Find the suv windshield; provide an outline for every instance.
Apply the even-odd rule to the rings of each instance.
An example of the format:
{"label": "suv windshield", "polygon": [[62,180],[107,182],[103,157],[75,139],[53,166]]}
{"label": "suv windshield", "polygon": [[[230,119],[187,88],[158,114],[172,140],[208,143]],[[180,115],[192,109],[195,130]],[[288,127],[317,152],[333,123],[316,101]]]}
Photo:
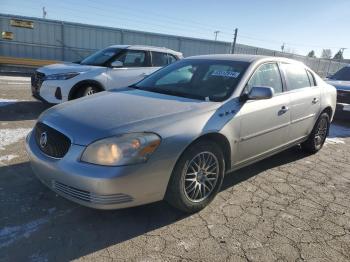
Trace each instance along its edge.
{"label": "suv windshield", "polygon": [[172,95],[203,100],[218,101],[222,101],[228,98],[232,93],[236,87],[249,64],[250,63],[245,62],[218,60],[196,60],[186,59],[170,65],[158,71],[134,86],[136,88],[148,91]]}
{"label": "suv windshield", "polygon": [[106,62],[110,60],[110,59],[118,54],[121,50],[122,49],[114,48],[108,48],[101,50],[94,53],[86,58],[79,63],[82,65],[87,65],[100,66],[104,66]]}
{"label": "suv windshield", "polygon": [[338,71],[332,76],[331,75],[330,79],[335,80],[350,81],[350,66],[346,66],[348,67],[344,67]]}

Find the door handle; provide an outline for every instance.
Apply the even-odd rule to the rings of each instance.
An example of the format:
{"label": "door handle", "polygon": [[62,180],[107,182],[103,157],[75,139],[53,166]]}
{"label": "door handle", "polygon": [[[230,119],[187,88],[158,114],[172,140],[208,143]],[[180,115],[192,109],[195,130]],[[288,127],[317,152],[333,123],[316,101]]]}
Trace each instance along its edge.
{"label": "door handle", "polygon": [[317,98],[313,98],[312,103],[315,104],[319,102],[319,99]]}
{"label": "door handle", "polygon": [[289,110],[288,106],[282,106],[280,110],[280,114],[284,114],[285,113]]}

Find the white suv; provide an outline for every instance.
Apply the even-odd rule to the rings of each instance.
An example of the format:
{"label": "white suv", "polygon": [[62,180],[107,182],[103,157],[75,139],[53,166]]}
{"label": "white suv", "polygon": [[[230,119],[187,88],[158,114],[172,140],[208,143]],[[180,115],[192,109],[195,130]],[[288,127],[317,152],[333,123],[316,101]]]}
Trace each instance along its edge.
{"label": "white suv", "polygon": [[97,52],[89,56],[78,63],[74,63],[54,64],[39,68],[32,77],[32,95],[38,99],[49,103],[56,104],[105,90],[129,86],[141,80],[146,76],[164,66],[174,62],[182,58],[182,54],[173,50],[164,48],[146,46],[130,45],[113,45]]}

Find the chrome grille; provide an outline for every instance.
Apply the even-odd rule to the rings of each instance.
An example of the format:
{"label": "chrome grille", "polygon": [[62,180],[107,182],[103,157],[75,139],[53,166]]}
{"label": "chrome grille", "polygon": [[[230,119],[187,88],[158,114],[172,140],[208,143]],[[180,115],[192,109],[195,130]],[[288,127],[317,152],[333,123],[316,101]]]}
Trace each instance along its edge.
{"label": "chrome grille", "polygon": [[53,187],[59,192],[65,195],[67,195],[78,200],[88,202],[94,204],[100,204],[104,205],[115,204],[120,204],[129,202],[134,201],[132,197],[128,195],[119,193],[120,194],[116,194],[102,195],[96,194],[70,186],[69,186],[57,181],[53,181]]}
{"label": "chrome grille", "polygon": [[341,103],[350,104],[350,90],[337,90],[337,103]]}
{"label": "chrome grille", "polygon": [[[36,142],[41,151],[47,155],[56,158],[63,158],[69,150],[71,143],[70,139],[66,136],[60,132],[54,129],[43,123],[39,122],[38,122],[35,127],[34,131],[35,137]],[[41,141],[43,134],[46,134],[46,141],[45,146],[43,142],[44,141]]]}

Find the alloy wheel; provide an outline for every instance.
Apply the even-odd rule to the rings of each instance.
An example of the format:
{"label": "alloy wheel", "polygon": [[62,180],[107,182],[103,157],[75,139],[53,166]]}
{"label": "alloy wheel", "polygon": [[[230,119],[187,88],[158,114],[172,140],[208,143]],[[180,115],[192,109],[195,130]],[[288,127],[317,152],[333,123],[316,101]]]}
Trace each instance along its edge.
{"label": "alloy wheel", "polygon": [[190,201],[195,202],[200,202],[208,198],[213,191],[215,187],[219,177],[219,162],[217,158],[213,153],[209,152],[201,152],[194,157],[189,163],[186,168],[183,174],[184,183],[184,191],[186,196]]}
{"label": "alloy wheel", "polygon": [[320,119],[315,136],[314,141],[316,146],[318,146],[322,145],[326,138],[328,128],[328,124],[327,119],[323,118],[321,119]]}

